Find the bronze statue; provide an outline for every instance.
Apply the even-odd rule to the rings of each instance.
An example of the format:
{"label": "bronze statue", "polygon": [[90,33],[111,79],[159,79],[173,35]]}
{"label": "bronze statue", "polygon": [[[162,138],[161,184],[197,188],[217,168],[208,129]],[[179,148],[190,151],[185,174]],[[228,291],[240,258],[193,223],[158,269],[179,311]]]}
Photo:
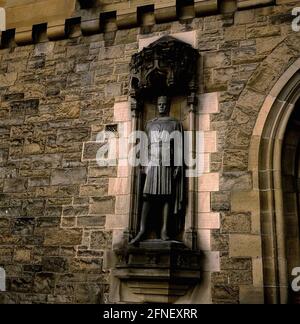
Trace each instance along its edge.
{"label": "bronze statue", "polygon": [[[143,193],[143,206],[141,215],[140,230],[138,235],[129,243],[133,245],[138,243],[144,239],[147,233],[148,228],[147,223],[152,220],[153,214],[153,206],[162,205],[162,224],[160,230],[160,240],[167,241],[171,239],[169,232],[169,225],[175,215],[179,214],[183,207],[184,188],[183,149],[183,126],[179,121],[169,116],[170,110],[170,102],[166,96],[160,96],[157,101],[159,117],[148,122],[146,128],[149,141],[149,158],[150,162],[146,168],[146,178]],[[177,142],[173,136],[175,133],[177,136]]]}

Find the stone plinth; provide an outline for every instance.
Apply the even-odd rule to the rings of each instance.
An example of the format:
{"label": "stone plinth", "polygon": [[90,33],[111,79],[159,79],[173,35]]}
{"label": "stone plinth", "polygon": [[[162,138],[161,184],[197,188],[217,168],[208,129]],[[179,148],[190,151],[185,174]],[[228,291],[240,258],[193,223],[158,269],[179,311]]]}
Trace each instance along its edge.
{"label": "stone plinth", "polygon": [[201,256],[200,252],[189,250],[183,243],[174,241],[165,242],[160,240],[148,240],[135,247],[131,246],[115,251],[117,259],[113,275],[126,283],[133,293],[139,295],[139,299],[146,303],[158,302],[161,303],[174,303],[180,296],[184,296],[190,287],[200,281],[201,275],[200,267]]}

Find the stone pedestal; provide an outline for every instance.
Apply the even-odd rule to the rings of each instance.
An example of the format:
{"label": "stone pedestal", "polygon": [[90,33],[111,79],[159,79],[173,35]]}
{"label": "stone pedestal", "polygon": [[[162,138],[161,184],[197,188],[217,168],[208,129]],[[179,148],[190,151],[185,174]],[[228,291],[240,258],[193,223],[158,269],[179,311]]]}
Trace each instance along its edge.
{"label": "stone pedestal", "polygon": [[172,241],[165,242],[160,240],[149,240],[144,242],[140,243],[138,247],[129,246],[126,248],[115,251],[117,258],[116,264],[112,274],[121,280],[126,282],[127,286],[131,289],[133,293],[139,295],[139,299],[146,303],[174,303],[180,296],[184,296],[190,287],[200,281],[200,252],[193,251],[187,248],[183,243]]}

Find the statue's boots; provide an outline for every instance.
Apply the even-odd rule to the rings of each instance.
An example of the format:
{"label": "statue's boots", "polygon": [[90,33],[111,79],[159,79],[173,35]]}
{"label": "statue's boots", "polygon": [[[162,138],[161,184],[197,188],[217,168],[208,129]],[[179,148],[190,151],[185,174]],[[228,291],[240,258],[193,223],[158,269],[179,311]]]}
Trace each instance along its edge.
{"label": "statue's boots", "polygon": [[167,234],[167,232],[163,231],[161,234],[161,240],[165,241],[169,241],[170,239],[170,238]]}
{"label": "statue's boots", "polygon": [[132,245],[136,245],[140,242],[141,242],[143,238],[145,233],[144,232],[140,232],[136,237],[137,238],[135,238],[128,244]]}

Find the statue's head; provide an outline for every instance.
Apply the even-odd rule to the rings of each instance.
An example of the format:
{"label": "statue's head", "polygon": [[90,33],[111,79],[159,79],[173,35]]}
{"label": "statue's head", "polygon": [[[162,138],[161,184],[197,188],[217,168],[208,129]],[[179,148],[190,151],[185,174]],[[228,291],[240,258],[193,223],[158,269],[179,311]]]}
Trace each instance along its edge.
{"label": "statue's head", "polygon": [[167,96],[160,96],[159,98],[158,96],[158,101],[157,106],[158,104],[158,110],[159,114],[163,115],[168,114],[169,114],[170,110],[170,104],[169,100]]}

